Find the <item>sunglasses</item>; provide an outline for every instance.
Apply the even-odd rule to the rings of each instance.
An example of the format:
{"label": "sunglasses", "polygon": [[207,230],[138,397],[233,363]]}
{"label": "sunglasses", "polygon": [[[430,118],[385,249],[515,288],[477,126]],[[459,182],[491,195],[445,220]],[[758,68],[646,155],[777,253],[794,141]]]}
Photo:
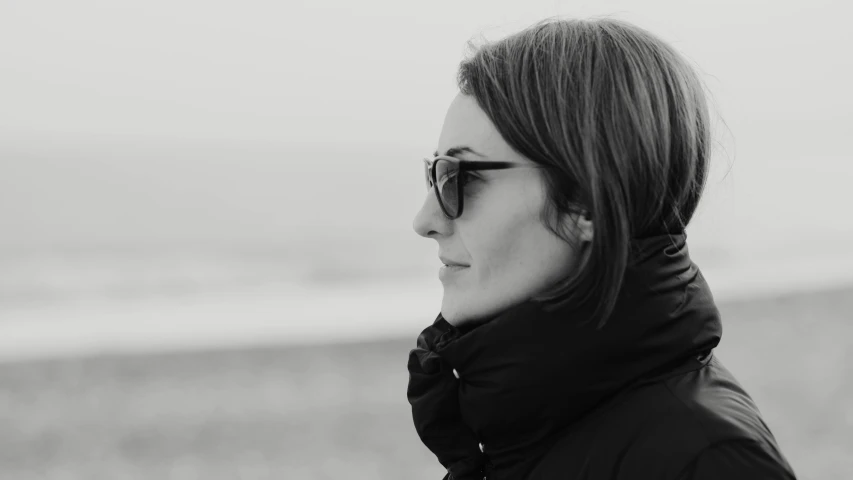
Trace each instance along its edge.
{"label": "sunglasses", "polygon": [[461,217],[463,206],[463,183],[458,179],[468,171],[491,170],[498,170],[514,168],[543,168],[539,165],[529,165],[511,162],[493,161],[467,161],[444,155],[432,157],[427,157],[423,159],[425,165],[424,170],[427,189],[434,188],[441,210],[447,218],[452,220]]}

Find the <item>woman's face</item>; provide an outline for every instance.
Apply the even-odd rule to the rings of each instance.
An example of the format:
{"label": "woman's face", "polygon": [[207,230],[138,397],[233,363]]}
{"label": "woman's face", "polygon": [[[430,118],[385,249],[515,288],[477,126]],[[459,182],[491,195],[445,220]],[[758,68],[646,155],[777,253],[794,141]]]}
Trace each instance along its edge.
{"label": "woman's face", "polygon": [[[464,199],[462,216],[451,221],[443,215],[434,191],[429,191],[423,206],[414,219],[413,228],[420,236],[437,240],[439,256],[449,261],[467,266],[444,274],[441,280],[444,290],[441,313],[448,322],[456,326],[488,318],[530,298],[564,277],[574,264],[576,255],[572,246],[548,230],[538,218],[546,199],[546,192],[539,168],[514,168],[471,172],[463,191]],[[506,161],[529,165],[533,163],[513,150],[504,140],[473,97],[459,94],[452,102],[447,112],[438,143],[438,152],[443,155],[451,148],[467,147],[477,153],[458,153],[455,158],[472,161]],[[580,238],[588,241],[591,237],[591,225],[583,218],[576,228],[573,221],[566,222],[573,234],[580,228],[583,233]]]}

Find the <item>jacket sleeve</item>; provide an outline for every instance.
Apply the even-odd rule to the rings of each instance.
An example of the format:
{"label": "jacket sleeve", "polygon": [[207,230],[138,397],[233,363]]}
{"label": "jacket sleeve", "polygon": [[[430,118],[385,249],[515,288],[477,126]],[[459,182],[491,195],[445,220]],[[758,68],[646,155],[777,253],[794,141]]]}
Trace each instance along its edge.
{"label": "jacket sleeve", "polygon": [[796,480],[794,473],[787,461],[777,452],[771,451],[756,442],[743,440],[734,440],[715,444],[705,449],[682,471],[676,480],[752,480],[756,479],[777,480]]}

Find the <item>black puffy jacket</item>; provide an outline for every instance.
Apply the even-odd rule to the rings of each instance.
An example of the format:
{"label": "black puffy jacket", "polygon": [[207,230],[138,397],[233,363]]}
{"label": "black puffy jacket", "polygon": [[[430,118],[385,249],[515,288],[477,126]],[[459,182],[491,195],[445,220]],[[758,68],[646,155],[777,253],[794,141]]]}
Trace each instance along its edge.
{"label": "black puffy jacket", "polygon": [[688,254],[685,234],[648,237],[639,241],[639,252],[628,269],[614,313],[602,330],[582,321],[589,313],[569,307],[549,312],[534,302],[524,302],[484,322],[456,328],[439,315],[420,335],[408,361],[409,381],[407,395],[418,435],[448,472],[444,480],[717,479],[792,479],[796,478],[754,402],[712,353],[722,336],[721,320],[707,284]]}

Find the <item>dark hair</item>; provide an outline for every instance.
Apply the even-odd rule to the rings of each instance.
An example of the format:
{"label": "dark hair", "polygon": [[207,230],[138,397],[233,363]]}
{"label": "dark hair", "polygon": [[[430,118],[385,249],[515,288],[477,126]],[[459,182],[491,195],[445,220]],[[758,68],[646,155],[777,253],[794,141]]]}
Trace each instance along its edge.
{"label": "dark hair", "polygon": [[461,93],[473,96],[510,146],[535,163],[546,166],[542,172],[548,199],[540,217],[549,230],[570,243],[574,238],[560,226],[565,215],[584,212],[594,225],[593,240],[584,246],[578,266],[551,289],[532,299],[555,309],[571,301],[589,307],[600,329],[611,315],[632,257],[635,239],[650,235],[683,232],[695,211],[705,185],[710,154],[709,115],[702,82],[681,54],[647,31],[624,21],[609,19],[562,19],[550,18],[503,39],[477,47],[469,41],[473,51],[459,66],[458,83]]}

